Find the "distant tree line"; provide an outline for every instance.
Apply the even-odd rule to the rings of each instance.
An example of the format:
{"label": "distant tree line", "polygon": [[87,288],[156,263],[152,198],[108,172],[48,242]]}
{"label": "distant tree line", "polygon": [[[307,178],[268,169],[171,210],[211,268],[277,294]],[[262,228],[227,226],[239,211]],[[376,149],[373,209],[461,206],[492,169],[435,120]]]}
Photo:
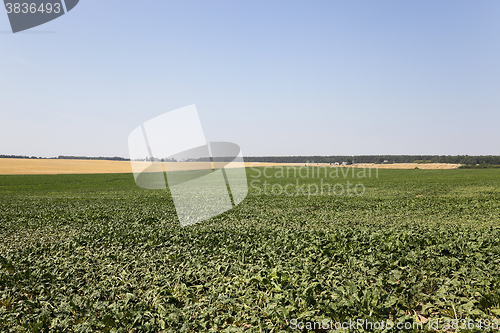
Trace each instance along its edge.
{"label": "distant tree line", "polygon": [[0,158],[7,158],[28,159],[67,159],[88,160],[103,160],[124,161],[128,161],[131,159],[120,157],[98,157],[76,156],[68,156],[48,157],[50,158],[42,157],[31,156],[15,155],[0,155]]}
{"label": "distant tree line", "polygon": [[[473,156],[465,155],[455,155],[457,156],[445,155],[362,155],[354,156],[349,156],[255,156],[244,157],[245,162],[291,163],[337,163],[341,164],[345,162],[346,164],[359,163],[449,163],[468,165],[500,165],[500,156],[486,155]],[[121,157],[97,157],[75,156],[60,156],[47,159],[65,159],[97,160],[130,161],[130,159]],[[43,157],[12,155],[0,155],[0,158],[46,159]],[[228,162],[233,160],[233,157],[215,157],[212,161],[223,161]],[[166,161],[175,162],[175,159],[161,158],[146,158],[143,160]],[[195,161],[210,161],[210,158],[200,158]]]}
{"label": "distant tree line", "polygon": [[0,158],[41,158],[39,157],[33,156],[29,156],[13,155],[0,155]]}
{"label": "distant tree line", "polygon": [[[154,157],[146,157],[142,159],[134,159],[134,161],[142,161],[159,162],[176,162],[178,161],[174,158],[160,158],[156,157],[152,156]],[[127,160],[129,160],[128,158]]]}
{"label": "distant tree line", "polygon": [[8,158],[25,159],[46,159],[42,157],[31,156],[13,155],[0,155],[0,158]]}
{"label": "distant tree line", "polygon": [[341,163],[346,162],[347,164],[358,163],[431,163],[449,163],[469,165],[483,164],[500,165],[500,156],[484,155],[479,156],[459,155],[455,156],[437,155],[359,155],[357,156],[279,156],[245,157],[245,162],[258,162],[281,163]]}
{"label": "distant tree line", "polygon": [[56,158],[61,159],[68,159],[87,160],[103,160],[122,161],[130,161],[130,159],[121,157],[96,157],[76,156],[59,156]]}

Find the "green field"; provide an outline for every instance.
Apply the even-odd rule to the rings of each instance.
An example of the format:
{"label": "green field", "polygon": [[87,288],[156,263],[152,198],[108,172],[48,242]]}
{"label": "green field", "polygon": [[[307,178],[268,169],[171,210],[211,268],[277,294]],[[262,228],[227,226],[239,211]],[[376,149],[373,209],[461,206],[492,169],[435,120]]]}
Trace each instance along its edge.
{"label": "green field", "polygon": [[[251,186],[248,197],[235,209],[204,222],[184,228],[180,228],[169,191],[140,189],[129,174],[14,176],[0,176],[0,332],[270,332],[289,331],[291,319],[316,321],[327,319],[337,322],[359,319],[416,322],[429,318],[486,320],[500,317],[500,169],[459,170],[378,170],[378,177],[360,178],[351,174],[325,179],[330,183],[364,184],[364,195],[311,195],[290,191],[293,195],[276,195]],[[281,177],[268,169],[269,179],[252,169],[247,170],[248,180],[275,184],[275,193],[287,184],[319,184],[320,178]]]}

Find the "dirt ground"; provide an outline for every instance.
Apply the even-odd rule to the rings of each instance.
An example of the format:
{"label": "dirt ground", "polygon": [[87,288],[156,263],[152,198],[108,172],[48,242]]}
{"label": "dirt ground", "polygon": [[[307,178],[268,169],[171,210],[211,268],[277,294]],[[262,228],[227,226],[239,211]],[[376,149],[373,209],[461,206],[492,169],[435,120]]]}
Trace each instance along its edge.
{"label": "dirt ground", "polygon": [[[84,174],[107,173],[132,173],[131,163],[127,161],[87,160],[53,159],[22,159],[0,158],[0,175],[54,174]],[[417,167],[420,169],[455,169],[459,167],[459,164],[434,163],[425,164],[407,163],[396,163],[394,164],[355,164],[356,168],[404,169],[413,169]],[[317,163],[275,163],[245,162],[245,167],[287,166],[327,166],[334,167],[334,165]],[[182,170],[184,163],[165,163],[164,170]],[[242,163],[235,163],[233,167],[241,167]],[[150,163],[142,162],[133,162],[147,165]]]}

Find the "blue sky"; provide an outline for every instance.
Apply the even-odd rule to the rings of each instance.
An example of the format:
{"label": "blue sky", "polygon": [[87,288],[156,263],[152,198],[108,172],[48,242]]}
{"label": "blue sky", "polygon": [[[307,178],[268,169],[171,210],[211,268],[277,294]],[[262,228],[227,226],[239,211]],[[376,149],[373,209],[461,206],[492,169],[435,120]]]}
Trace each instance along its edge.
{"label": "blue sky", "polygon": [[207,140],[239,143],[245,156],[269,155],[456,154],[500,154],[500,1],[153,1],[147,2],[82,0],[71,12],[53,21],[22,33],[12,35],[6,12],[0,15],[0,153],[43,156],[74,155],[101,156],[128,156],[127,139],[130,132],[143,122],[168,111],[196,103]]}

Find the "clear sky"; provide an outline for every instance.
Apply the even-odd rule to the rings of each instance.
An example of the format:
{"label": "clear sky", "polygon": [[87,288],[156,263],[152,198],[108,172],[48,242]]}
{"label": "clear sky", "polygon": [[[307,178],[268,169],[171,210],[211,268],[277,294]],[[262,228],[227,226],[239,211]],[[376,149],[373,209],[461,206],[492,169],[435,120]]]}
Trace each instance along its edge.
{"label": "clear sky", "polygon": [[500,1],[372,1],[155,1],[81,0],[69,14],[23,33],[11,34],[6,12],[0,12],[0,153],[43,156],[74,155],[101,156],[128,156],[127,140],[130,132],[141,123],[165,112],[195,103],[208,141],[231,141],[240,145],[244,155],[346,155],[379,154],[500,155]]}

